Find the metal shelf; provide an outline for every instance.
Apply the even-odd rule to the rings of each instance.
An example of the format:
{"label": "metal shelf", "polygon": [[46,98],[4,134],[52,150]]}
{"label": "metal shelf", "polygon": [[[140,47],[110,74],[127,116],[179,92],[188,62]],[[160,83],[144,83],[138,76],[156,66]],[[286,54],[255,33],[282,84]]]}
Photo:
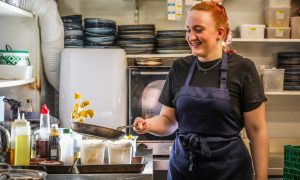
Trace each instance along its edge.
{"label": "metal shelf", "polygon": [[165,57],[183,57],[191,55],[192,54],[134,54],[132,55],[131,53],[130,55],[126,55],[127,58],[136,58],[141,57],[146,58],[159,57],[157,58],[162,57],[160,58]]}
{"label": "metal shelf", "polygon": [[286,90],[285,91],[275,92],[265,92],[266,95],[300,95],[300,91],[288,90],[290,91]]}
{"label": "metal shelf", "polygon": [[6,3],[2,1],[0,1],[0,16],[3,17],[21,17],[28,18],[32,18],[35,16],[32,13],[27,11],[11,5]]}
{"label": "metal shelf", "polygon": [[246,39],[238,38],[234,38],[233,37],[232,42],[271,42],[269,43],[276,42],[285,42],[289,43],[293,42],[297,43],[298,42],[299,44],[300,40],[300,39]]}
{"label": "metal shelf", "polygon": [[0,80],[0,88],[7,87],[18,86],[27,84],[35,82],[35,78],[30,78],[32,79],[24,80]]}

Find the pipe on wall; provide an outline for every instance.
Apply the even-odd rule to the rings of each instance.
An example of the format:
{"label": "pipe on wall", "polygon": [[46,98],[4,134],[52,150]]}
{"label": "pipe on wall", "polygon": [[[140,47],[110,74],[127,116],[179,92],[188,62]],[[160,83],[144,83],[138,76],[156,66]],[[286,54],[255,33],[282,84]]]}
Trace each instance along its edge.
{"label": "pipe on wall", "polygon": [[36,16],[38,16],[39,20],[40,29],[41,35],[41,50],[44,70],[46,77],[49,82],[55,89],[57,91],[59,90],[60,64],[61,57],[61,53],[64,47],[64,29],[62,21],[58,11],[56,2],[53,0],[20,0],[20,8],[32,12]]}

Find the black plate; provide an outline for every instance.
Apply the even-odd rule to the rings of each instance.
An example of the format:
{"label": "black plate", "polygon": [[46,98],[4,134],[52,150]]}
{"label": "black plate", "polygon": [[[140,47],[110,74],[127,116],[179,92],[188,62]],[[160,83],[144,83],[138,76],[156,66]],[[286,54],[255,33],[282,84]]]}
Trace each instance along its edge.
{"label": "black plate", "polygon": [[300,90],[300,86],[284,86],[284,88],[282,89],[287,90]]}
{"label": "black plate", "polygon": [[125,31],[140,30],[153,30],[155,29],[155,25],[150,24],[146,24],[144,25],[122,25],[118,26],[118,30],[121,31]]}
{"label": "black plate", "polygon": [[278,58],[281,59],[282,57],[282,59],[294,57],[300,57],[300,52],[279,52],[278,54]]}

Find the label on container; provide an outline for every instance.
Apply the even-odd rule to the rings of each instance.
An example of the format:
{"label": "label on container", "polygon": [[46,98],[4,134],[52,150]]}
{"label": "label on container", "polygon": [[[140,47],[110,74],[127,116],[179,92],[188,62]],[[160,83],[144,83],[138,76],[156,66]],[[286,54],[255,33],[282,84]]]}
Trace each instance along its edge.
{"label": "label on container", "polygon": [[181,20],[183,11],[182,8],[183,3],[182,0],[176,0],[175,13],[176,14],[175,19],[176,20],[178,21]]}
{"label": "label on container", "polygon": [[51,149],[50,156],[53,157],[57,157],[57,149]]}
{"label": "label on container", "polygon": [[176,15],[175,8],[176,10],[175,6],[176,8],[175,4],[176,6],[176,1],[174,0],[168,0],[168,5],[167,3],[168,8],[167,6],[168,14],[168,20],[174,20],[176,19]]}
{"label": "label on container", "polygon": [[254,27],[249,28],[250,31],[254,31],[258,30]]}
{"label": "label on container", "polygon": [[283,37],[284,30],[282,29],[276,29],[275,34],[276,37]]}
{"label": "label on container", "polygon": [[276,13],[276,19],[284,19],[285,15],[285,11],[283,10],[277,10]]}

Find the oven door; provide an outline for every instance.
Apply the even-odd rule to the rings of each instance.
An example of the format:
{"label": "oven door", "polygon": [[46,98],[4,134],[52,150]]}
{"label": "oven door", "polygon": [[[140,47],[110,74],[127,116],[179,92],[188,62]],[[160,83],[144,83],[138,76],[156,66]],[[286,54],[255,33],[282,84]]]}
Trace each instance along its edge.
{"label": "oven door", "polygon": [[[136,117],[149,118],[159,114],[162,107],[162,104],[157,101],[159,97],[170,69],[170,67],[130,67],[129,70],[129,124],[133,124]],[[154,140],[175,140],[175,131],[172,135],[161,137],[155,136],[150,134],[138,135],[138,140],[140,141],[149,140],[153,141]],[[132,129],[128,129],[130,134],[137,135]]]}

